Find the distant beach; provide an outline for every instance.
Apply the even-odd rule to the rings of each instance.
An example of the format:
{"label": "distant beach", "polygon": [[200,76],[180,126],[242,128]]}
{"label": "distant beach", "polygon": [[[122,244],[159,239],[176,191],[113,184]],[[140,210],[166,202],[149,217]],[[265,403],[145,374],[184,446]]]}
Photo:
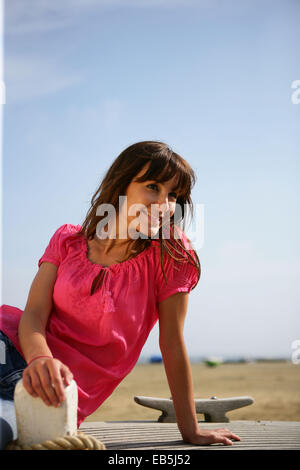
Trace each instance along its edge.
{"label": "distant beach", "polygon": [[[194,398],[209,398],[213,396],[220,398],[239,396],[250,396],[255,400],[252,405],[236,410],[227,413],[230,420],[245,420],[300,421],[300,366],[287,361],[274,360],[268,361],[260,360],[256,362],[248,362],[224,363],[211,368],[202,363],[191,363],[194,385]],[[150,420],[157,420],[161,412],[144,407],[135,403],[133,399],[134,395],[170,398],[170,392],[162,363],[138,363],[132,371],[98,410],[88,417],[86,421]],[[199,421],[204,420],[204,415],[198,414]]]}

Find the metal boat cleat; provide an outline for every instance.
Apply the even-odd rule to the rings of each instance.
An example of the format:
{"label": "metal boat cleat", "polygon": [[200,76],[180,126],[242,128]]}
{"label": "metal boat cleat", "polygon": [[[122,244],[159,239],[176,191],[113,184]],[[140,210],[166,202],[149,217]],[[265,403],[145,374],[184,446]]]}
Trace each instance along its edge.
{"label": "metal boat cleat", "polygon": [[[209,399],[195,399],[195,405],[196,413],[204,413],[205,421],[210,422],[229,422],[229,418],[226,416],[226,412],[250,405],[254,403],[254,399],[248,396],[225,398],[218,398],[214,396]],[[172,399],[138,396],[134,396],[134,400],[136,403],[146,407],[162,411],[162,414],[158,417],[158,422],[167,422],[169,423],[176,422],[176,415]]]}

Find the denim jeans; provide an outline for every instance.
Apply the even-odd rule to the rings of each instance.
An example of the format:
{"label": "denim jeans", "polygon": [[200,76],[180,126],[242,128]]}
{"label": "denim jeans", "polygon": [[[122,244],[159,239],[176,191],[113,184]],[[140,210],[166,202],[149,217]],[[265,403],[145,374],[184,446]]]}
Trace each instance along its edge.
{"label": "denim jeans", "polygon": [[17,438],[17,432],[16,419],[14,405],[14,392],[16,384],[22,377],[23,370],[27,367],[27,363],[18,352],[8,337],[0,330],[0,450],[3,450],[9,442]]}

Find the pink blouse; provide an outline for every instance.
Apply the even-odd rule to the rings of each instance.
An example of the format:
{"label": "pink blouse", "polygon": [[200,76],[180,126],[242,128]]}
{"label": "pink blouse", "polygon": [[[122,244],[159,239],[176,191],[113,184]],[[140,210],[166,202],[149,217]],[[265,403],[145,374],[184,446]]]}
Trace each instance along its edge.
{"label": "pink blouse", "polygon": [[[135,365],[148,336],[158,319],[158,303],[178,292],[190,292],[198,280],[197,269],[189,262],[179,263],[165,254],[164,268],[168,282],[167,286],[160,267],[160,246],[158,240],[152,240],[151,245],[134,258],[107,267],[91,262],[88,258],[88,247],[85,237],[74,238],[73,234],[81,229],[81,225],[65,224],[56,230],[38,263],[38,268],[43,261],[55,264],[58,268],[53,294],[53,306],[46,328],[46,339],[53,356],[69,367],[73,374],[78,387],[78,426],[89,415],[97,409]],[[18,307],[3,304],[0,308],[0,321],[1,329],[10,339],[19,352],[23,356],[18,339],[18,325],[22,311]],[[106,272],[102,283],[91,296],[91,287],[94,279],[102,269]],[[180,230],[183,243],[187,249],[191,249],[184,232]],[[175,264],[179,267],[179,271],[174,269]]]}

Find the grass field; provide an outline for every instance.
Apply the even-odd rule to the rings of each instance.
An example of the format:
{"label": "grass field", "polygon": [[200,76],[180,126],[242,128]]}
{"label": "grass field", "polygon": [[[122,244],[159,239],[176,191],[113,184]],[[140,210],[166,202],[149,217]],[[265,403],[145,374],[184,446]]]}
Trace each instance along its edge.
{"label": "grass field", "polygon": [[[194,398],[209,398],[214,395],[220,398],[239,396],[250,396],[255,400],[252,405],[227,413],[230,420],[245,420],[300,421],[300,365],[296,365],[289,362],[255,362],[251,363],[223,364],[216,367],[207,367],[204,363],[191,364],[194,384]],[[87,418],[86,421],[150,420],[156,420],[161,413],[141,406],[134,402],[134,395],[170,398],[170,393],[163,364],[137,364],[130,374],[126,377],[99,409]],[[204,420],[204,416],[199,414],[199,421]]]}

